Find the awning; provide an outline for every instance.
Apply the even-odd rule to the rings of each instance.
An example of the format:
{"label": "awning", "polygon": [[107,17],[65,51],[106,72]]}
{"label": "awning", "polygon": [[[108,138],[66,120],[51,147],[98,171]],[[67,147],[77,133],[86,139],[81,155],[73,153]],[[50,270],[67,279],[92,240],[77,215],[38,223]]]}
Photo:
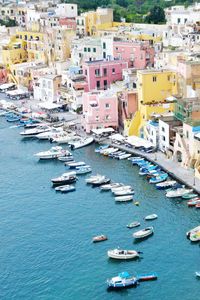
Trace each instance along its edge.
{"label": "awning", "polygon": [[136,147],[142,147],[147,148],[154,147],[153,144],[146,140],[138,137],[136,136],[131,136],[127,138],[127,142],[132,145]]}
{"label": "awning", "polygon": [[49,102],[45,102],[47,103],[41,103],[38,105],[42,108],[49,110],[56,109],[62,106],[61,104],[57,104]]}
{"label": "awning", "polygon": [[4,90],[12,87],[16,85],[13,83],[6,83],[1,85],[0,86],[0,90]]}
{"label": "awning", "polygon": [[114,129],[109,127],[107,128],[93,129],[92,132],[97,135],[100,135],[104,133],[110,133],[114,132]]}

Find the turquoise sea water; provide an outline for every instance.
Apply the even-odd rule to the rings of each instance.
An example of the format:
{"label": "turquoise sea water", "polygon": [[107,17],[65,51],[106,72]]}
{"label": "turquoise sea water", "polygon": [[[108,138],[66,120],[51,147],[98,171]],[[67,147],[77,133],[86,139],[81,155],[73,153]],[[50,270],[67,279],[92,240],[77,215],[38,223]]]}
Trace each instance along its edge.
{"label": "turquoise sea water", "polygon": [[[200,221],[200,211],[187,207],[186,203],[167,199],[163,191],[158,191],[142,177],[138,175],[138,168],[131,166],[130,161],[118,161],[103,157],[94,153],[95,145],[74,151],[75,160],[83,160],[92,166],[94,174],[98,172],[109,176],[115,181],[133,185],[135,192],[135,198],[141,202],[139,208],[132,204],[115,204],[110,192],[102,192],[97,188],[86,186],[83,175],[76,184],[76,192],[68,194],[58,194],[51,187],[50,179],[63,173],[66,169],[60,161],[39,162],[32,154],[52,147],[48,142],[40,142],[36,140],[22,140],[19,135],[20,129],[9,128],[10,124],[6,123],[2,117],[0,121],[0,233],[1,240],[0,255],[0,299],[7,300],[17,299],[46,300],[68,299],[73,300],[127,299],[154,300],[173,300],[177,299],[188,300],[200,299],[200,281],[195,278],[194,272],[200,269],[200,249],[198,244],[192,244],[187,240],[185,235],[186,231],[198,225]],[[140,273],[157,272],[159,277],[158,281],[141,283],[138,287],[118,292],[108,292],[106,288],[106,279],[114,276],[122,271],[127,271],[132,274]],[[106,254],[107,250],[118,247],[143,251],[142,259],[135,261],[121,262],[109,260]],[[136,243],[132,237],[134,230],[127,229],[125,225],[135,220],[141,221],[142,227],[152,224],[155,229],[155,234],[147,240]],[[91,237],[102,233],[108,235],[109,241],[97,244],[91,244]],[[158,213],[158,219],[148,223],[143,220],[144,216],[152,213]]]}

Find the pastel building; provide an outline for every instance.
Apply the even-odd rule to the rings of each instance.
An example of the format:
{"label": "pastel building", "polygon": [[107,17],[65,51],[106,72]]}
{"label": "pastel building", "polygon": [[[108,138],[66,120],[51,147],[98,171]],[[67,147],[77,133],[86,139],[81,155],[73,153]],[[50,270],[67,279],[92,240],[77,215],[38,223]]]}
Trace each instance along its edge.
{"label": "pastel building", "polygon": [[104,128],[109,127],[118,128],[118,100],[116,94],[113,94],[112,91],[108,91],[104,92],[94,92],[84,93],[83,96],[83,113],[82,124],[87,133],[88,133],[93,129]]}
{"label": "pastel building", "polygon": [[108,61],[100,60],[98,61],[93,61],[85,62],[83,65],[83,73],[86,77],[86,81],[88,86],[88,91],[97,90],[104,90],[108,89],[113,82],[122,80],[122,70],[128,67],[128,63],[120,60],[116,60]]}

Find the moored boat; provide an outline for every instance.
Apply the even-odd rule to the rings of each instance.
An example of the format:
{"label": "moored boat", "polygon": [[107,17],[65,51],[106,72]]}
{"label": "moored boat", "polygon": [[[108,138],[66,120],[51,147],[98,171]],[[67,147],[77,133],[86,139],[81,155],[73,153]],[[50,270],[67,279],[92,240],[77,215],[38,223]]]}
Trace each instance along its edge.
{"label": "moored boat", "polygon": [[165,189],[175,186],[177,183],[177,181],[173,180],[170,180],[166,181],[159,183],[156,184],[156,188],[162,190],[160,189]]}
{"label": "moored boat", "polygon": [[77,181],[75,180],[77,179],[75,174],[73,173],[75,172],[67,172],[69,173],[65,173],[58,177],[51,179],[51,180],[53,184],[53,186],[66,185]]}
{"label": "moored boat", "polygon": [[193,240],[193,236],[197,234],[200,234],[200,226],[198,226],[192,229],[187,232],[186,233],[187,238],[191,240],[191,236]]}
{"label": "moored boat", "polygon": [[25,138],[34,137],[41,133],[50,131],[51,129],[52,128],[47,125],[39,125],[36,127],[31,129],[27,129],[21,132],[20,133],[21,136]]}
{"label": "moored boat", "polygon": [[139,258],[140,254],[141,253],[134,250],[129,250],[115,249],[111,249],[113,250],[108,250],[107,253],[108,257],[113,259],[124,260],[128,260],[136,258]]}
{"label": "moored boat", "polygon": [[137,277],[138,281],[142,282],[144,281],[157,280],[158,276],[157,273],[148,273],[146,274],[138,274]]}
{"label": "moored boat", "polygon": [[148,220],[153,220],[158,218],[157,214],[152,214],[147,216],[143,219]]}
{"label": "moored boat", "polygon": [[64,164],[67,166],[71,169],[75,169],[77,167],[85,166],[86,165],[85,162],[81,161],[79,162],[71,162]]}
{"label": "moored boat", "polygon": [[109,238],[105,235],[100,235],[98,236],[93,237],[92,242],[95,243],[105,241]]}
{"label": "moored boat", "polygon": [[86,174],[92,172],[92,168],[89,166],[80,166],[82,167],[77,167],[76,169],[76,173],[77,175],[81,175]]}
{"label": "moored boat", "polygon": [[188,194],[192,192],[192,189],[180,188],[179,188],[175,190],[171,190],[166,193],[166,197],[171,198],[175,198],[182,197],[184,195]]}
{"label": "moored boat", "polygon": [[91,183],[93,187],[95,187],[103,185],[110,183],[111,179],[107,177],[103,176],[103,178],[100,178],[95,181],[94,181]]}
{"label": "moored boat", "polygon": [[61,193],[66,193],[71,192],[76,190],[75,186],[71,185],[66,185],[60,189]]}
{"label": "moored boat", "polygon": [[200,204],[200,198],[195,198],[193,199],[192,199],[187,202],[188,206],[188,207],[197,206],[195,205]]}
{"label": "moored boat", "polygon": [[96,151],[94,152],[98,153],[103,150],[107,149],[109,146],[110,145],[102,145],[100,146],[94,150]]}
{"label": "moored boat", "polygon": [[133,233],[133,237],[136,239],[142,239],[147,237],[153,234],[154,232],[154,231],[153,227],[149,227],[145,228],[139,231]]}
{"label": "moored boat", "polygon": [[119,273],[118,276],[112,278],[107,280],[108,289],[120,289],[127,288],[135,286],[137,286],[138,282],[137,278],[133,276],[129,276],[131,275],[127,272],[121,272],[123,273]]}
{"label": "moored boat", "polygon": [[124,196],[119,196],[115,197],[115,202],[126,202],[133,201],[133,196],[131,195],[128,195]]}
{"label": "moored boat", "polygon": [[98,174],[97,175],[93,175],[85,179],[85,181],[87,184],[91,184],[96,181],[100,179],[105,178],[105,176]]}
{"label": "moored boat", "polygon": [[40,152],[33,155],[35,156],[42,160],[49,159],[55,159],[61,156],[68,155],[70,155],[70,152],[67,150],[65,150],[61,147],[59,146],[55,146],[57,147],[52,147],[52,148],[46,151]]}
{"label": "moored boat", "polygon": [[131,223],[126,226],[126,227],[130,229],[140,226],[140,222],[136,221],[135,221]]}
{"label": "moored boat", "polygon": [[74,159],[72,155],[65,155],[67,156],[62,156],[58,157],[58,160],[64,162],[70,162],[74,161]]}
{"label": "moored boat", "polygon": [[122,196],[133,195],[134,194],[134,190],[132,189],[123,189],[125,190],[120,190],[113,192],[115,196]]}
{"label": "moored boat", "polygon": [[162,182],[166,180],[168,176],[168,174],[164,173],[166,174],[162,174],[157,176],[152,177],[149,181],[149,183],[154,184]]}
{"label": "moored boat", "polygon": [[78,149],[89,145],[92,143],[93,143],[94,140],[93,137],[85,137],[87,138],[83,138],[76,142],[69,142],[70,146],[72,150]]}
{"label": "moored boat", "polygon": [[113,188],[119,187],[123,185],[120,183],[112,183],[104,185],[103,185],[99,188],[104,191],[108,191],[112,189]]}
{"label": "moored boat", "polygon": [[197,196],[198,198],[198,194],[193,193],[189,193],[184,195],[183,194],[182,199],[187,199],[187,200],[196,198]]}

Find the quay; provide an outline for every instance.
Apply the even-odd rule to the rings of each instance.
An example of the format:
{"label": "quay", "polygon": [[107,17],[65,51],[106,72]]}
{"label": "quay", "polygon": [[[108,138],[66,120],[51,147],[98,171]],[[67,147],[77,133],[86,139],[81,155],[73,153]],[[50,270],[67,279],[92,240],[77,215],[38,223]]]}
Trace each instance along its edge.
{"label": "quay", "polygon": [[194,176],[194,170],[190,169],[186,169],[182,167],[176,162],[170,159],[167,159],[163,153],[162,152],[150,153],[145,153],[136,149],[131,149],[123,145],[119,145],[112,142],[108,139],[107,139],[103,142],[110,145],[110,146],[119,148],[121,150],[126,151],[126,152],[134,155],[135,156],[139,156],[143,157],[149,161],[153,163],[158,165],[173,178],[192,189],[199,194],[200,194],[200,180]]}

